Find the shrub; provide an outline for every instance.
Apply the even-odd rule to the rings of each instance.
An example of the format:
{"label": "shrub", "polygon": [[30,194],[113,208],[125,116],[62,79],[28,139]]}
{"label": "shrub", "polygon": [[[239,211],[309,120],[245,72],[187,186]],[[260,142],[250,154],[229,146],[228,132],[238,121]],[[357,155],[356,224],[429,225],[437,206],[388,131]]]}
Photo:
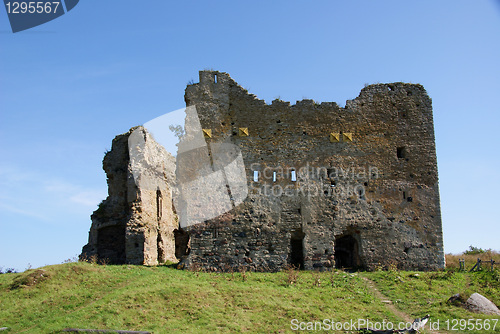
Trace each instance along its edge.
{"label": "shrub", "polygon": [[486,253],[487,252],[492,250],[484,250],[481,248],[475,247],[471,245],[470,244],[468,251],[467,249],[464,253],[464,255],[474,255]]}

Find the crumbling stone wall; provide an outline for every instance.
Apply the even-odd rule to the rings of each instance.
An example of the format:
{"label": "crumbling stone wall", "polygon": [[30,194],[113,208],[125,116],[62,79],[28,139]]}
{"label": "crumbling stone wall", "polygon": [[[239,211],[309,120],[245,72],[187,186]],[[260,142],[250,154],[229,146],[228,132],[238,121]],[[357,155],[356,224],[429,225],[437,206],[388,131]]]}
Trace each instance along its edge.
{"label": "crumbling stone wall", "polygon": [[[242,152],[249,191],[247,199],[233,209],[213,219],[181,229],[171,204],[171,191],[174,186],[174,159],[160,148],[143,128],[138,128],[145,138],[139,153],[127,147],[133,130],[114,139],[112,150],[104,158],[104,168],[108,176],[109,196],[92,216],[89,244],[84,247],[84,254],[96,254],[118,263],[156,264],[166,259],[180,259],[184,268],[202,267],[211,270],[235,270],[244,265],[252,270],[276,271],[290,264],[307,269],[328,269],[334,267],[375,269],[395,266],[402,269],[431,270],[444,267],[444,259],[435,144],[431,100],[421,85],[401,83],[378,84],[365,87],[357,98],[347,102],[344,109],[333,102],[298,101],[295,105],[279,100],[267,104],[238,85],[228,74],[215,71],[200,71],[200,82],[187,86],[185,95],[186,105],[196,107],[207,145],[222,142],[237,145]],[[158,191],[162,192],[162,214],[158,219]],[[132,162],[128,154],[133,152],[136,160]],[[150,162],[139,164],[141,157]]]}
{"label": "crumbling stone wall", "polygon": [[150,134],[142,127],[137,127],[124,134],[117,136],[113,141],[111,150],[104,156],[103,167],[107,175],[108,191],[108,196],[91,216],[92,223],[89,235],[89,243],[84,246],[81,257],[88,258],[96,256],[98,260],[117,264],[126,263],[152,265],[164,263],[168,261],[176,261],[174,231],[178,227],[177,218],[172,203],[172,192],[175,182],[175,158],[156,142]]}
{"label": "crumbling stone wall", "polygon": [[291,263],[309,269],[337,266],[371,268],[394,266],[406,269],[428,270],[444,267],[444,259],[437,168],[431,100],[421,85],[400,83],[370,85],[364,88],[356,99],[347,102],[345,109],[332,102],[318,103],[312,100],[299,101],[294,105],[276,99],[269,105],[246,91],[225,73],[202,70],[199,83],[187,86],[185,97],[187,106],[196,106],[202,127],[211,130],[211,137],[206,138],[207,143],[223,141],[239,145],[244,159],[250,192],[244,203],[227,213],[205,223],[189,227],[191,252],[182,262],[188,267],[195,263],[206,268],[221,270],[247,265],[256,270],[277,270]]}

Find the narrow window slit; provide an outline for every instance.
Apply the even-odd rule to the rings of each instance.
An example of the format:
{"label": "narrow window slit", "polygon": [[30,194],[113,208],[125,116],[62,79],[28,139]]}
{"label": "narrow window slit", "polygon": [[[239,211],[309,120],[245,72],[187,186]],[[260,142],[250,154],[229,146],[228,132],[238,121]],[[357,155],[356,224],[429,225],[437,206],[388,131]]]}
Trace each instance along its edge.
{"label": "narrow window slit", "polygon": [[398,159],[402,159],[406,158],[407,154],[406,149],[405,147],[398,147],[397,150],[397,157]]}

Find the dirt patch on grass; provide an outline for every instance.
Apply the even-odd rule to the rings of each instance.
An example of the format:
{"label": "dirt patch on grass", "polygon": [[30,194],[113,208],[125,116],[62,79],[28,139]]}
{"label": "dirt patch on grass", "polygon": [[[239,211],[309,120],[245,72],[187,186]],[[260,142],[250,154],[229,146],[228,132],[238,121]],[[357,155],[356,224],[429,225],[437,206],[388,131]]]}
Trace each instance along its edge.
{"label": "dirt patch on grass", "polygon": [[26,288],[34,286],[48,279],[51,276],[44,269],[40,269],[33,270],[27,271],[13,281],[9,288],[11,290],[22,288]]}

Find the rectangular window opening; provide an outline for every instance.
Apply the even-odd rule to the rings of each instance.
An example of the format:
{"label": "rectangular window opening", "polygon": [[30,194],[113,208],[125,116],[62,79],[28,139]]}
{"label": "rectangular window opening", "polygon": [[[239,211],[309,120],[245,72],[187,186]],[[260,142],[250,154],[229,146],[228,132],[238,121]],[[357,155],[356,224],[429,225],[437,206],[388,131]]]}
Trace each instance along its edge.
{"label": "rectangular window opening", "polygon": [[259,180],[259,173],[258,171],[254,171],[253,174],[253,180],[254,182],[258,182]]}
{"label": "rectangular window opening", "polygon": [[398,159],[402,159],[406,158],[406,151],[405,147],[398,147],[397,150],[397,157]]}
{"label": "rectangular window opening", "polygon": [[296,172],[297,171],[293,170],[291,172],[291,181],[294,182],[298,179],[296,177]]}
{"label": "rectangular window opening", "polygon": [[332,168],[333,169],[327,169],[328,176],[330,179],[335,177],[336,175],[336,169]]}
{"label": "rectangular window opening", "polygon": [[214,77],[214,83],[217,83],[217,74],[215,74]]}
{"label": "rectangular window opening", "polygon": [[273,182],[276,182],[277,178],[277,173],[275,172],[273,172]]}

